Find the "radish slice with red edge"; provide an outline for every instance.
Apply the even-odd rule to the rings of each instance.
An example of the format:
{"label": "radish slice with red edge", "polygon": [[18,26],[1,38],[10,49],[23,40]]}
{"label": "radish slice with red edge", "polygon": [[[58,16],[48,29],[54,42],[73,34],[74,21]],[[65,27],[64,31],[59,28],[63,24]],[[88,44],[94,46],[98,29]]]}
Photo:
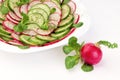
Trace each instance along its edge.
{"label": "radish slice with red edge", "polygon": [[50,20],[49,23],[50,24],[54,24],[54,25],[57,29],[59,22],[54,20]]}
{"label": "radish slice with red edge", "polygon": [[74,14],[74,24],[77,24],[78,23],[80,19],[80,15],[78,14]]}
{"label": "radish slice with red edge", "polygon": [[34,36],[38,34],[33,30],[26,30],[21,34],[29,35],[30,36]]}
{"label": "radish slice with red edge", "polygon": [[18,40],[19,42],[20,38],[19,40],[19,35],[15,33],[12,33],[11,35],[13,39]]}
{"label": "radish slice with red edge", "polygon": [[17,8],[14,8],[14,11],[17,17],[22,18],[22,16],[20,12],[19,7],[15,7]]}
{"label": "radish slice with red edge", "polygon": [[13,22],[7,20],[3,22],[3,25],[6,29],[13,30],[13,29],[15,25]]}
{"label": "radish slice with red edge", "polygon": [[67,4],[69,5],[71,9],[71,13],[73,14],[76,10],[76,4],[72,1],[71,1]]}
{"label": "radish slice with red edge", "polygon": [[41,3],[40,0],[35,0],[31,2],[28,6],[28,10],[30,10],[31,7],[39,3]]}
{"label": "radish slice with red edge", "polygon": [[27,6],[28,8],[28,4],[24,4],[26,5],[22,5],[20,8],[20,12],[22,13],[22,12],[26,14],[28,13]]}
{"label": "radish slice with red edge", "polygon": [[7,14],[6,17],[8,20],[16,24],[20,23],[14,20]]}
{"label": "radish slice with red edge", "polygon": [[58,13],[54,13],[50,15],[49,19],[52,20],[59,22],[61,18],[61,17]]}
{"label": "radish slice with red edge", "polygon": [[20,42],[16,40],[12,40],[7,43],[13,45],[18,46],[22,46],[24,45]]}
{"label": "radish slice with red edge", "polygon": [[18,17],[17,17],[15,13],[11,12],[9,12],[8,15],[13,19],[17,21],[18,21],[22,20]]}

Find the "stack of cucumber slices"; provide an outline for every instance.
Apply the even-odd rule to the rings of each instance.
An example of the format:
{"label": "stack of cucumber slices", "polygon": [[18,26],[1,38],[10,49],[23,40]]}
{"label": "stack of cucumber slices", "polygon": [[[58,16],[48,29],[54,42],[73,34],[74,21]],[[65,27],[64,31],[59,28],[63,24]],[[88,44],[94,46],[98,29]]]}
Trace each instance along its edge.
{"label": "stack of cucumber slices", "polygon": [[[67,37],[70,33],[74,31],[75,29],[73,26],[73,24],[77,24],[79,20],[80,16],[79,15],[75,13],[76,8],[76,4],[72,1],[67,2],[69,3],[61,4],[63,2],[59,0],[28,0],[30,1],[24,4],[20,5],[16,4],[21,1],[19,0],[2,0],[0,3],[0,41],[2,41],[11,45],[18,46],[27,46],[31,47],[36,46],[44,46],[52,44],[55,42],[57,42]],[[22,13],[26,14],[27,15],[29,19],[27,23],[26,24],[27,28],[21,32],[17,32],[14,28],[20,23],[23,18]]]}

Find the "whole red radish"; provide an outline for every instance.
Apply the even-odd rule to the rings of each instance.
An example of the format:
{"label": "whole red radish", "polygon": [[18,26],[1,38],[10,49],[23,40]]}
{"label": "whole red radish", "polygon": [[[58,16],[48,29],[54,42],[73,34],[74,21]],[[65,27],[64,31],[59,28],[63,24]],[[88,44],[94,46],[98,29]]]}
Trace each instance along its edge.
{"label": "whole red radish", "polygon": [[93,43],[88,43],[84,45],[83,46],[81,50],[81,56],[83,61],[88,64],[93,65],[94,65],[100,62],[102,58],[102,52],[100,48]]}

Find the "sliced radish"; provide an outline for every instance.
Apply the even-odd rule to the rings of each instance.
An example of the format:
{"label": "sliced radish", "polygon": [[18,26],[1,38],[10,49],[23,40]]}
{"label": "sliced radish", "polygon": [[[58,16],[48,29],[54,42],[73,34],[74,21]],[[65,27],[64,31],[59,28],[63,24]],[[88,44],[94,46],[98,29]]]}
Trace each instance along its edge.
{"label": "sliced radish", "polygon": [[18,16],[20,18],[22,18],[22,16],[20,12],[19,7],[15,7],[17,8],[14,8],[14,11],[17,17]]}
{"label": "sliced radish", "polygon": [[6,42],[6,41],[0,38],[1,43],[2,42]]}
{"label": "sliced radish", "polygon": [[13,19],[17,21],[18,21],[22,20],[18,17],[17,17],[15,13],[11,12],[9,12],[8,15]]}
{"label": "sliced radish", "polygon": [[48,30],[44,30],[39,28],[36,32],[41,35],[46,36],[50,34],[54,31],[55,28],[53,28],[54,26],[54,24],[50,24],[53,26],[49,27],[49,29]]}
{"label": "sliced radish", "polygon": [[50,15],[49,19],[52,20],[59,22],[61,18],[61,17],[58,13],[54,13]]}
{"label": "sliced radish", "polygon": [[24,45],[20,42],[16,40],[11,40],[13,41],[9,41],[8,44],[14,45],[17,46],[22,46]]}
{"label": "sliced radish", "polygon": [[22,13],[22,12],[26,14],[27,14],[28,10],[27,11],[28,4],[24,4],[26,5],[22,5],[20,8],[20,12]]}
{"label": "sliced radish", "polygon": [[58,14],[62,15],[61,11],[57,6],[55,3],[51,2],[44,2],[44,4],[46,4],[51,8],[55,8],[56,9],[55,13],[60,13]]}
{"label": "sliced radish", "polygon": [[74,23],[77,24],[78,23],[80,19],[80,15],[78,14],[74,14]]}
{"label": "sliced radish", "polygon": [[31,36],[34,36],[38,34],[33,30],[27,30],[23,32],[23,34]]}
{"label": "sliced radish", "polygon": [[28,7],[28,9],[29,11],[31,7],[39,3],[41,3],[40,0],[35,0],[31,2]]}
{"label": "sliced radish", "polygon": [[19,35],[15,33],[12,33],[11,35],[13,39],[18,40],[19,42],[20,38],[19,40]]}
{"label": "sliced radish", "polygon": [[15,19],[12,19],[7,13],[6,17],[8,20],[16,24],[20,23],[19,22],[14,20]]}
{"label": "sliced radish", "polygon": [[7,20],[3,22],[3,25],[6,29],[13,30],[13,29],[15,25],[13,22]]}
{"label": "sliced radish", "polygon": [[76,10],[76,4],[72,1],[71,1],[67,4],[69,5],[71,9],[71,13],[73,14]]}
{"label": "sliced radish", "polygon": [[50,20],[49,23],[51,24],[55,24],[53,25],[58,26],[59,22],[54,20]]}

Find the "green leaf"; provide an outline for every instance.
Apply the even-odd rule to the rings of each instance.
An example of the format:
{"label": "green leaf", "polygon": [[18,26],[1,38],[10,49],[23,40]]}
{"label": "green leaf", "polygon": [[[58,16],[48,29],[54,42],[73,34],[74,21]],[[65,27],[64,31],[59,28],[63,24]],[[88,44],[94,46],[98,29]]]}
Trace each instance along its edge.
{"label": "green leaf", "polygon": [[74,50],[71,46],[64,46],[63,49],[64,53],[67,54],[68,54]]}
{"label": "green leaf", "polygon": [[82,65],[81,69],[85,72],[89,72],[93,70],[95,68],[93,66],[85,63],[85,64]]}
{"label": "green leaf", "polygon": [[78,28],[82,27],[83,23],[84,22],[80,22],[76,24],[73,24],[73,27]]}
{"label": "green leaf", "polygon": [[0,9],[1,9],[2,14],[4,14],[4,15],[8,13],[9,11],[9,9],[8,8],[3,5],[5,4],[3,4]]}
{"label": "green leaf", "polygon": [[18,46],[18,48],[23,49],[27,49],[31,47],[27,46]]}
{"label": "green leaf", "polygon": [[48,22],[45,23],[45,24],[40,27],[40,28],[44,30],[48,30],[49,26],[48,28]]}
{"label": "green leaf", "polygon": [[56,8],[52,8],[50,11],[51,15],[52,14],[56,11]]}
{"label": "green leaf", "polygon": [[68,56],[67,58],[66,56],[65,62],[66,68],[69,69],[73,68],[78,62],[79,58],[79,56]]}
{"label": "green leaf", "polygon": [[21,0],[15,4],[19,5],[17,6],[20,6],[26,4],[30,2],[30,0]]}
{"label": "green leaf", "polygon": [[67,4],[70,0],[63,0],[62,3],[63,4]]}
{"label": "green leaf", "polygon": [[115,48],[118,48],[118,44],[116,43],[112,43],[108,41],[106,41],[102,40],[96,43],[99,45],[103,45],[108,47],[109,48],[113,48],[111,49]]}
{"label": "green leaf", "polygon": [[26,24],[29,20],[29,18],[27,14],[23,13],[22,12],[23,19],[21,21],[22,24]]}
{"label": "green leaf", "polygon": [[77,41],[77,38],[75,37],[71,37],[69,40],[68,44],[71,46],[72,46],[76,45]]}

